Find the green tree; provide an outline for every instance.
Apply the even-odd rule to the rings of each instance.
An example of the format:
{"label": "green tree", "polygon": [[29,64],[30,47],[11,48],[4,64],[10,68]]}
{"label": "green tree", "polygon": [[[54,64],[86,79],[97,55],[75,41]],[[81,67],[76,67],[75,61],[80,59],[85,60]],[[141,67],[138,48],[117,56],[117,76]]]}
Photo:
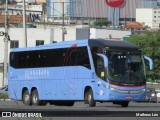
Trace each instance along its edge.
{"label": "green tree", "polygon": [[96,26],[101,26],[99,27],[105,26],[109,26],[107,25],[111,24],[111,22],[106,20],[98,20],[93,23],[95,27]]}
{"label": "green tree", "polygon": [[0,0],[0,4],[4,4],[6,1],[7,0]]}
{"label": "green tree", "polygon": [[141,47],[142,49],[143,54],[152,58],[154,62],[154,69],[153,71],[149,71],[148,64],[146,61],[147,69],[146,68],[147,72],[147,81],[154,82],[152,81],[159,80],[160,78],[160,33],[158,32],[146,32],[146,33],[138,35],[134,35],[129,38],[128,39],[127,41],[131,42]]}

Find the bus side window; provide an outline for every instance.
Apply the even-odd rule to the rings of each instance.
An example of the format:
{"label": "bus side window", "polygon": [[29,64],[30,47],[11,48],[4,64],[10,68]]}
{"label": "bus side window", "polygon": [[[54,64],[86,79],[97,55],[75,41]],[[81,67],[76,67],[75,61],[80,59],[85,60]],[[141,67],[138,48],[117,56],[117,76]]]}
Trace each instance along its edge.
{"label": "bus side window", "polygon": [[[17,54],[15,53],[10,53],[10,65],[15,68],[16,68],[18,63],[17,60]],[[16,62],[15,63],[15,61],[16,61]]]}
{"label": "bus side window", "polygon": [[20,57],[19,62],[19,66],[17,67],[22,68],[26,68],[27,66],[27,52],[20,52],[19,55],[19,59]]}
{"label": "bus side window", "polygon": [[89,69],[91,69],[90,64],[89,57],[87,49],[87,47],[80,47],[82,48],[78,48],[78,54],[77,65],[83,66]]}
{"label": "bus side window", "polygon": [[75,66],[76,65],[77,57],[77,50],[76,49],[72,51],[71,51],[69,56],[68,57],[67,61],[66,66]]}
{"label": "bus side window", "polygon": [[38,58],[39,56],[38,63],[38,67],[50,67],[50,50],[42,50],[44,51],[39,51],[38,54],[39,55]]}
{"label": "bus side window", "polygon": [[54,67],[59,67],[64,65],[64,63],[65,53],[66,49],[56,49],[52,51],[51,54],[52,58],[51,56],[51,63],[52,61],[51,66]]}
{"label": "bus side window", "polygon": [[38,67],[38,52],[32,51],[33,52],[28,52],[27,59],[27,67],[25,68],[34,68]]}

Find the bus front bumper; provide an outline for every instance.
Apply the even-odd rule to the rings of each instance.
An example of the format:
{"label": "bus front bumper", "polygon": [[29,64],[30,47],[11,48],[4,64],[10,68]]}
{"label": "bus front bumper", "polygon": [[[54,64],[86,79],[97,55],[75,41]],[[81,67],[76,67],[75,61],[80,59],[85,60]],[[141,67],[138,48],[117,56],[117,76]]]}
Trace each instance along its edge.
{"label": "bus front bumper", "polygon": [[144,93],[146,92],[142,92],[137,94],[126,94],[118,93],[113,91],[109,91],[108,98],[109,101],[145,101],[146,94]]}

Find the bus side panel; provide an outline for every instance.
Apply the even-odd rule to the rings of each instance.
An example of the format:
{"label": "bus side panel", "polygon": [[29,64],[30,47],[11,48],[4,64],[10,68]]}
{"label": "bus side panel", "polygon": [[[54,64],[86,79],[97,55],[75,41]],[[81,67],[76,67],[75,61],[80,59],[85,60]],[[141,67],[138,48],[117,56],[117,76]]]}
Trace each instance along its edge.
{"label": "bus side panel", "polygon": [[[78,78],[78,71],[79,67],[78,66],[72,67],[74,66],[70,66],[66,67],[63,67],[63,68],[62,72],[56,73],[60,76],[64,76],[64,79],[60,79],[56,78],[57,80],[57,100],[82,100],[82,80]],[[86,69],[85,67],[84,69]]]}
{"label": "bus side panel", "polygon": [[[84,90],[86,86],[92,86],[94,90],[94,88],[93,83],[90,81],[94,80],[92,78],[92,71],[86,68],[81,66],[77,66],[73,67],[69,66],[71,67],[56,68],[52,68],[53,73],[52,80],[47,80],[47,82],[41,84],[45,85],[44,90],[45,92],[48,91],[48,98],[46,94],[45,95],[45,99],[52,100],[84,100]],[[65,79],[62,79],[63,78]]]}
{"label": "bus side panel", "polygon": [[16,80],[11,80],[13,81],[9,81],[8,84],[9,88],[8,86],[8,94],[10,99],[18,100],[22,100],[21,91],[20,93],[21,89],[20,88],[21,84],[20,86],[21,82]]}
{"label": "bus side panel", "polygon": [[21,75],[21,73],[17,74],[17,70],[10,67],[7,69],[9,69],[8,74],[8,94],[10,99],[21,100],[22,100],[22,99],[21,90],[22,92],[21,87],[21,82],[18,75]]}
{"label": "bus side panel", "polygon": [[[75,67],[71,67],[69,71],[72,71],[73,73],[73,74],[71,77],[68,73],[68,70],[66,71],[68,75],[68,77],[66,79],[69,83],[70,92],[69,90],[70,94],[70,99],[73,100],[82,100],[83,93],[82,90],[83,92],[82,86],[82,82],[83,82],[79,75],[83,75],[81,73],[81,71],[85,71],[82,69],[87,69],[82,67],[76,66]],[[69,80],[70,81],[67,80],[68,78]]]}
{"label": "bus side panel", "polygon": [[46,100],[56,100],[57,98],[57,80],[55,79],[45,79],[47,80],[42,80],[42,88],[43,94],[41,99]]}
{"label": "bus side panel", "polygon": [[96,98],[96,94],[94,93],[98,92],[95,90],[97,90],[96,85],[96,81],[95,77],[93,73],[95,73],[93,71],[87,68],[83,67],[79,66],[81,67],[78,67],[77,78],[79,82],[78,81],[78,86],[81,82],[82,86],[79,90],[79,93],[81,93],[80,100],[84,100],[84,93],[85,89],[87,86],[91,88],[93,92],[94,96],[94,98]]}
{"label": "bus side panel", "polygon": [[[62,87],[64,83],[63,84],[64,76],[64,68],[62,67],[50,67],[52,68],[47,68],[48,72],[48,77],[46,77],[42,79],[42,86],[41,88],[43,92],[42,98],[40,99],[45,100],[59,100],[59,95],[62,91],[59,90],[59,86],[61,89]],[[61,82],[58,82],[59,81]]]}
{"label": "bus side panel", "polygon": [[[78,75],[80,71],[79,69],[80,67],[78,66],[74,66],[76,67],[66,67],[65,70],[65,80],[64,78],[65,88],[66,90],[64,91],[67,91],[69,95],[70,100],[82,100],[82,81]],[[82,68],[81,71],[83,71]]]}

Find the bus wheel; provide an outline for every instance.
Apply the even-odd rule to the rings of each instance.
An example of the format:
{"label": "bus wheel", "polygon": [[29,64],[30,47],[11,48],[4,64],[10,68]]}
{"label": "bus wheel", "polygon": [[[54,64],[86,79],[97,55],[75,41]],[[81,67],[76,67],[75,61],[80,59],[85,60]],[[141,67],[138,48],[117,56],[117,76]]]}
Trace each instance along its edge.
{"label": "bus wheel", "polygon": [[25,90],[23,94],[23,98],[21,99],[23,99],[23,103],[26,105],[31,105],[31,97],[28,91],[29,90]]}
{"label": "bus wheel", "polygon": [[128,107],[129,103],[128,101],[124,101],[126,102],[121,102],[121,107]]}
{"label": "bus wheel", "polygon": [[85,99],[87,102],[85,103],[88,103],[90,107],[95,107],[96,105],[96,101],[94,99],[92,90],[91,89],[85,93]]}
{"label": "bus wheel", "polygon": [[39,97],[37,89],[36,91],[35,89],[32,93],[32,104],[36,106],[41,105],[42,105],[42,101],[39,100]]}

